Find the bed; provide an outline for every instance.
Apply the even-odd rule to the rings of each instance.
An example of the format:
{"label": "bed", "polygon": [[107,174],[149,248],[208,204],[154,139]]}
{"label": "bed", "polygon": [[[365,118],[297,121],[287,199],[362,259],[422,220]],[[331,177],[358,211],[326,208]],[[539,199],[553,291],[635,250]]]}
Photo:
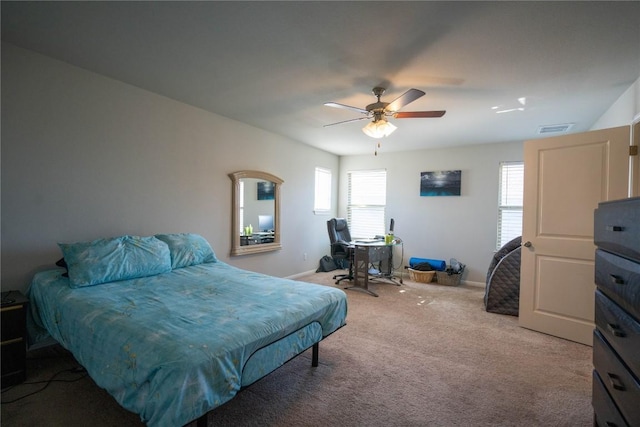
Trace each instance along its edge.
{"label": "bed", "polygon": [[31,342],[37,342],[50,336],[71,352],[98,385],[108,391],[122,407],[138,414],[148,426],[181,426],[197,420],[199,425],[206,420],[206,413],[233,398],[240,390],[268,374],[292,358],[313,347],[313,364],[317,366],[318,342],[346,324],[347,297],[341,289],[274,277],[239,269],[216,259],[211,247],[201,236],[190,234],[173,234],[146,237],[124,236],[84,243],[59,244],[64,257],[58,264],[64,266],[36,273],[27,292],[31,302],[28,326]]}

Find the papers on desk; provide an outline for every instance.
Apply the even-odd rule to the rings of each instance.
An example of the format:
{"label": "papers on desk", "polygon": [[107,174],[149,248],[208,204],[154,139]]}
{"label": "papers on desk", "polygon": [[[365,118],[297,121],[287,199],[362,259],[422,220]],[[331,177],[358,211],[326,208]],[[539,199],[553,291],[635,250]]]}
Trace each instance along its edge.
{"label": "papers on desk", "polygon": [[385,242],[384,240],[370,239],[366,239],[362,240],[357,240],[353,242],[352,243],[353,246],[372,246],[370,247],[376,246],[374,247],[383,246],[388,246]]}

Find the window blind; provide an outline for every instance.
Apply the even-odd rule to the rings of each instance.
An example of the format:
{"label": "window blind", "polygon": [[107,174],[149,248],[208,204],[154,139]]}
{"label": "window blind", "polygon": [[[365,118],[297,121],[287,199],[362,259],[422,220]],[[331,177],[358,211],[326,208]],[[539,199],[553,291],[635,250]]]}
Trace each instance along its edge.
{"label": "window blind", "polygon": [[348,195],[347,218],[351,235],[353,239],[362,238],[371,238],[377,235],[385,235],[386,184],[386,170],[367,170],[365,171],[354,171],[348,172]]}
{"label": "window blind", "polygon": [[504,244],[517,237],[522,235],[522,228],[524,169],[524,162],[502,162],[500,165],[500,184],[499,191],[497,248],[501,248]]}

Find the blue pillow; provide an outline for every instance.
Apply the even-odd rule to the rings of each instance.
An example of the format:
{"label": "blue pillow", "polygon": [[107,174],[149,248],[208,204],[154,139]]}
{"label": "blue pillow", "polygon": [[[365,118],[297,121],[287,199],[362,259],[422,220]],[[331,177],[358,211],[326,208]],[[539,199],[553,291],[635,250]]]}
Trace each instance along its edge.
{"label": "blue pillow", "polygon": [[169,248],[171,256],[171,267],[175,269],[203,263],[207,263],[216,262],[217,260],[211,247],[205,238],[197,234],[187,233],[180,233],[176,234],[159,234],[155,236],[167,244]]}
{"label": "blue pillow", "polygon": [[154,237],[123,236],[119,237],[100,239],[90,242],[66,243],[58,243],[68,268],[69,282],[70,287],[75,288],[160,274],[171,270],[171,259],[168,245]]}

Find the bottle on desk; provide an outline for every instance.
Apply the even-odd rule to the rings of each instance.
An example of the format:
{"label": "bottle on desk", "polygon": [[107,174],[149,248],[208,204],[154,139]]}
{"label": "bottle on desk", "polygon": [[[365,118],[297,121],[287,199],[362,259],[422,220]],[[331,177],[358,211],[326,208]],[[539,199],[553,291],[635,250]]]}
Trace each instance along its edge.
{"label": "bottle on desk", "polygon": [[385,245],[389,245],[393,244],[394,240],[394,228],[395,222],[393,218],[390,221],[390,225],[388,234],[385,235]]}

